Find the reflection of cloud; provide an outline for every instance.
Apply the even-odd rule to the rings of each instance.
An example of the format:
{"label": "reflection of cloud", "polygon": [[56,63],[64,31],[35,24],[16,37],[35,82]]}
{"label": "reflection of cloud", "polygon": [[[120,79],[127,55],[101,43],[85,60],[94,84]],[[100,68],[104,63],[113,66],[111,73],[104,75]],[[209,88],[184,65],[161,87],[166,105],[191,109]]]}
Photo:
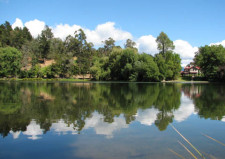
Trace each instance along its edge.
{"label": "reflection of cloud", "polygon": [[27,127],[26,131],[23,132],[24,135],[28,135],[29,136],[28,139],[36,140],[42,138],[37,136],[39,135],[42,135],[43,134],[43,130],[39,127],[41,126],[37,124],[36,121],[32,120],[28,126]]}
{"label": "reflection of cloud", "polygon": [[174,119],[179,122],[181,122],[185,120],[191,115],[195,113],[194,106],[193,102],[187,97],[183,95],[185,94],[182,94],[181,100],[181,104],[179,108],[177,109],[179,110],[175,110],[173,114],[174,114]]}
{"label": "reflection of cloud", "polygon": [[17,132],[10,131],[11,135],[12,133],[13,139],[15,139],[19,138],[19,136],[21,132],[19,131],[15,131]]}
{"label": "reflection of cloud", "polygon": [[225,122],[225,116],[224,116],[221,121]]}
{"label": "reflection of cloud", "polygon": [[151,126],[149,125],[152,125],[154,123],[157,117],[157,115],[159,112],[158,110],[154,108],[149,108],[151,109],[141,110],[142,109],[138,110],[136,117],[136,120],[140,122],[142,124]]}
{"label": "reflection of cloud", "polygon": [[104,118],[103,115],[97,113],[93,113],[91,118],[86,119],[85,122],[86,123],[84,127],[84,129],[93,128],[95,129],[96,134],[106,135],[109,138],[113,137],[113,132],[116,131],[117,131],[123,128],[127,128],[129,126],[126,123],[124,118],[120,117],[114,117],[114,122],[110,123],[104,122]]}
{"label": "reflection of cloud", "polygon": [[74,124],[69,124],[71,125],[66,124],[64,120],[62,119],[60,120],[56,123],[53,123],[51,127],[52,130],[59,134],[68,134],[66,133],[71,132],[73,134],[77,134],[77,131],[75,127],[74,128]]}

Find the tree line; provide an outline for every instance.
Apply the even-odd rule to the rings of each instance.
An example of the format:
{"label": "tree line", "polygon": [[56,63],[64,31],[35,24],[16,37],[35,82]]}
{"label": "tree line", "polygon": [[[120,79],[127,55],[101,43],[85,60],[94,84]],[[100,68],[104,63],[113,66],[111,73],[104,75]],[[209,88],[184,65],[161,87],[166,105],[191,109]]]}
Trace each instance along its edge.
{"label": "tree line", "polygon": [[[55,38],[50,27],[46,26],[38,37],[33,38],[27,27],[21,28],[17,27],[13,29],[9,22],[6,22],[0,26],[0,77],[38,78],[54,78],[58,77],[63,78],[68,78],[77,75],[83,75],[90,74],[94,80],[110,80],[133,81],[150,81],[173,80],[178,77],[181,69],[181,60],[179,54],[173,52],[174,48],[173,42],[169,38],[164,32],[161,32],[156,41],[158,45],[159,52],[154,56],[144,53],[139,53],[136,47],[136,43],[128,38],[123,48],[115,44],[115,40],[110,37],[104,41],[102,47],[97,48],[91,43],[87,41],[87,37],[82,29],[76,30],[73,36],[69,35],[63,40],[59,38]],[[53,60],[52,64],[45,67],[41,67],[40,64],[48,60]]]}

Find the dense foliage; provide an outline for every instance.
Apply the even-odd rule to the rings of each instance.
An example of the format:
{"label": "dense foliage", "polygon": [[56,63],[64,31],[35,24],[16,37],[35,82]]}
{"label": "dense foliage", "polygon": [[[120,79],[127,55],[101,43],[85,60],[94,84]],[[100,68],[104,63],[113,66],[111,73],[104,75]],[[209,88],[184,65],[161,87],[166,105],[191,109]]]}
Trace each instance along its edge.
{"label": "dense foliage", "polygon": [[9,47],[5,47],[7,48],[0,48],[0,77],[4,77],[17,76],[20,71],[21,65],[20,63],[22,55],[21,52],[20,52],[15,48]]}
{"label": "dense foliage", "polygon": [[202,72],[204,75],[208,80],[225,81],[225,48],[221,45],[217,45],[207,46],[207,45],[203,47],[200,47],[198,52],[196,53],[194,61],[201,68]]}
{"label": "dense foliage", "polygon": [[[115,45],[115,40],[110,37],[103,42],[103,46],[96,49],[93,44],[88,42],[85,34],[82,29],[75,31],[74,36],[69,35],[64,40],[54,37],[51,29],[47,25],[37,38],[33,38],[27,28],[12,28],[9,22],[6,22],[0,26],[0,46],[1,50],[0,65],[1,70],[0,75],[2,77],[9,77],[32,78],[36,77],[45,78],[54,78],[59,77],[64,78],[73,77],[79,75],[91,75],[94,80],[111,80],[134,81],[151,81],[172,80],[177,78],[181,69],[180,65],[181,61],[180,56],[172,51],[174,47],[173,43],[163,31],[157,38],[159,53],[154,56],[144,53],[140,54],[135,46],[137,44],[128,38],[123,48]],[[3,55],[7,52],[7,57]],[[44,65],[50,61],[50,64]]]}

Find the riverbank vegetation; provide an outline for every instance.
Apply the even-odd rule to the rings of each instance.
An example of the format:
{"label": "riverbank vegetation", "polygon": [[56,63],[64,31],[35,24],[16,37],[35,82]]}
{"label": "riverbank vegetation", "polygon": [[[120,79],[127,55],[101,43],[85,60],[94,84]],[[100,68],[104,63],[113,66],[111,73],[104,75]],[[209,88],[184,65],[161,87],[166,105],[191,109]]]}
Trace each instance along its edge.
{"label": "riverbank vegetation", "polygon": [[[175,80],[179,79],[181,68],[181,59],[179,55],[173,51],[175,47],[167,35],[163,32],[160,33],[156,40],[159,52],[153,56],[149,54],[138,52],[135,42],[129,39],[125,43],[123,48],[116,45],[115,40],[109,37],[107,40],[103,41],[102,46],[98,48],[91,43],[87,41],[86,35],[82,29],[76,30],[73,36],[69,35],[64,40],[57,38],[55,38],[50,28],[47,25],[37,38],[33,38],[27,27],[21,28],[17,27],[13,29],[9,22],[6,22],[0,26],[0,78],[46,78],[44,79],[60,78],[85,79],[115,81],[152,81]],[[202,79],[217,81],[225,81],[225,49],[222,45],[216,46],[207,46],[200,47],[194,59],[194,64],[201,67]]]}
{"label": "riverbank vegetation", "polygon": [[74,32],[74,36],[68,35],[65,40],[54,38],[51,28],[47,26],[37,38],[33,38],[27,28],[12,28],[9,22],[6,22],[0,26],[0,78],[83,78],[91,78],[95,80],[108,80],[131,81],[150,81],[173,80],[177,78],[181,69],[181,60],[179,55],[173,52],[174,47],[173,43],[165,33],[161,32],[157,39],[159,53],[154,56],[144,53],[139,53],[132,40],[128,39],[124,45],[124,49],[116,45],[114,40],[110,37],[104,41],[102,47],[97,48],[91,43],[86,41],[86,36],[83,30],[80,29]]}

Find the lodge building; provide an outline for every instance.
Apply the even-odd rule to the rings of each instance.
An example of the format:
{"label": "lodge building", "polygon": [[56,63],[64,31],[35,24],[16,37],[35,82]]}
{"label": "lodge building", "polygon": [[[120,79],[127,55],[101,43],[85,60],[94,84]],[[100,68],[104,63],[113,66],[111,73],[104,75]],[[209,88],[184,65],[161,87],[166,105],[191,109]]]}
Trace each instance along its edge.
{"label": "lodge building", "polygon": [[199,76],[201,72],[200,67],[189,64],[190,65],[187,65],[184,69],[184,71],[181,71],[181,75],[184,76]]}

